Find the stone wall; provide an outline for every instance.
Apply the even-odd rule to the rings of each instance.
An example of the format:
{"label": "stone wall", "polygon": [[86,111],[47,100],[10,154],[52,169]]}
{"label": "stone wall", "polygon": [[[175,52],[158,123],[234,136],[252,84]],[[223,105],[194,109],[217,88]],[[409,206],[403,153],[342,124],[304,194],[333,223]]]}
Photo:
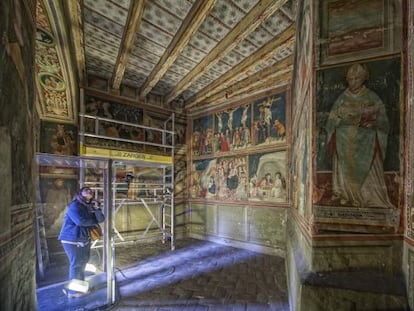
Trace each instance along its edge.
{"label": "stone wall", "polygon": [[[358,237],[353,240],[348,238],[341,240],[333,237],[318,241],[311,241],[309,236],[303,234],[293,217],[289,217],[287,228],[286,261],[289,289],[289,299],[292,310],[316,311],[321,310],[408,310],[408,304],[406,294],[406,288],[401,270],[402,244],[400,240],[378,239],[372,239],[372,237]],[[408,262],[411,258],[408,251],[405,257]]]}
{"label": "stone wall", "polygon": [[0,188],[1,199],[0,208],[0,262],[0,310],[36,310],[35,283],[35,260],[33,220],[34,211],[33,207],[34,197],[32,177],[33,159],[33,131],[34,95],[33,83],[34,41],[34,1],[5,0],[0,2],[0,33],[1,37],[0,50],[0,146],[1,152],[0,177],[2,181]]}
{"label": "stone wall", "polygon": [[[412,137],[404,144],[404,135],[410,131],[401,131],[401,124],[413,124],[402,117],[405,110],[403,74],[401,57],[403,9],[400,1],[377,2],[317,1],[305,0],[299,2],[297,23],[296,60],[293,76],[292,107],[292,190],[292,209],[288,216],[286,240],[286,263],[290,289],[290,302],[293,310],[404,310],[408,307],[407,290],[411,289],[412,278],[408,270],[404,281],[404,267],[410,265],[410,251],[404,252],[407,264],[403,264],[403,216],[406,202],[401,198],[408,180],[404,180],[402,168]],[[370,150],[359,148],[369,146],[366,141],[360,144],[353,139],[361,133],[367,134],[364,113],[357,115],[359,107],[354,103],[351,109],[347,104],[369,92],[377,94],[386,126],[384,132],[385,145],[381,159],[377,158],[378,178],[369,181],[362,173],[363,169],[373,167]],[[359,78],[366,83],[350,90],[350,75],[344,76],[351,65],[365,74]],[[383,129],[371,123],[380,119],[378,113],[369,123],[367,129]],[[357,21],[362,16],[371,22],[369,27],[362,27]],[[360,174],[363,178],[357,182],[355,177],[348,185],[345,177],[348,173],[354,177]],[[353,167],[340,177],[335,178],[346,170],[337,170],[341,165]],[[348,136],[339,136],[344,128],[355,130]],[[346,126],[333,129],[333,119]],[[368,189],[379,184],[380,191],[376,192]],[[347,156],[338,160],[342,147]],[[381,28],[381,35],[377,37],[370,36]],[[352,100],[344,99],[343,94],[351,94]],[[379,197],[385,198],[383,202],[374,201]],[[340,113],[335,108],[343,104]],[[359,162],[361,169],[355,170]]]}
{"label": "stone wall", "polygon": [[406,289],[408,302],[412,310],[414,307],[414,245],[406,243],[404,244],[403,255],[403,264],[405,275]]}
{"label": "stone wall", "polygon": [[243,99],[234,103],[229,102],[212,111],[205,111],[200,114],[189,116],[188,131],[191,135],[187,157],[188,212],[187,223],[190,236],[267,253],[283,256],[285,249],[285,233],[286,213],[290,206],[290,171],[288,166],[290,131],[289,116],[290,106],[289,89],[284,87],[253,95],[246,94]]}
{"label": "stone wall", "polygon": [[404,144],[407,148],[406,156],[408,160],[405,162],[407,178],[406,184],[408,189],[404,193],[406,204],[406,222],[405,235],[403,269],[405,276],[407,287],[407,296],[411,309],[414,309],[414,185],[413,181],[414,175],[414,145],[413,141],[414,129],[414,109],[412,104],[414,99],[414,4],[411,0],[406,2],[404,9],[408,16],[406,27],[404,27],[406,30],[407,40],[404,47],[406,51],[405,55],[406,71],[407,98],[406,119],[405,125],[406,129],[406,135]]}
{"label": "stone wall", "polygon": [[281,256],[285,256],[286,220],[287,208],[265,207],[251,207],[247,205],[211,204],[189,203],[187,226],[189,236],[248,249],[270,254]]}

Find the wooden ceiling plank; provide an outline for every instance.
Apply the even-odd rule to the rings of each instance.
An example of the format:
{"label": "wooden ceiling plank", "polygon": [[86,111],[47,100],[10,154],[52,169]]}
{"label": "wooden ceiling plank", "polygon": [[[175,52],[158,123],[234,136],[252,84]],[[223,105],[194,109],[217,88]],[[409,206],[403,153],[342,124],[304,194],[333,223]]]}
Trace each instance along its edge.
{"label": "wooden ceiling plank", "polygon": [[83,26],[83,21],[81,17],[81,5],[82,0],[78,0],[74,1],[68,1],[68,9],[69,13],[71,34],[74,46],[76,63],[77,63],[79,85],[83,86],[85,85],[86,77],[85,61],[84,48],[83,50],[84,45],[82,32]]}
{"label": "wooden ceiling plank", "polygon": [[243,74],[245,74],[264,63],[284,49],[293,47],[295,39],[295,25],[293,24],[273,40],[269,42],[255,53],[250,56],[236,66],[231,70],[227,72],[217,79],[206,88],[197,93],[187,100],[186,109],[193,107],[206,98],[228,87],[236,81]]}
{"label": "wooden ceiling plank", "polygon": [[190,111],[187,112],[187,115],[190,116],[197,115],[201,113],[205,113],[207,108],[208,111],[216,109],[223,104],[228,104],[241,101],[246,98],[246,92],[248,92],[250,97],[257,94],[280,87],[287,85],[291,83],[291,72],[285,72],[274,76],[270,76],[256,84],[248,87],[244,91],[234,95],[230,98],[226,98],[225,96],[222,96],[213,102],[207,102],[201,105],[201,104]]}
{"label": "wooden ceiling plank", "polygon": [[271,66],[264,69],[232,85],[224,90],[218,92],[202,101],[199,105],[204,105],[218,101],[222,99],[230,99],[236,95],[243,93],[245,94],[247,90],[254,86],[263,84],[263,82],[269,79],[273,79],[279,76],[292,71],[293,65],[293,56],[289,56],[277,63],[276,63]]}
{"label": "wooden ceiling plank", "polygon": [[190,40],[191,38],[198,29],[212,9],[216,1],[217,0],[197,0],[184,20],[180,28],[165,52],[144,83],[141,89],[139,97],[143,100],[145,97],[158,82],[159,81],[181,53]]}
{"label": "wooden ceiling plank", "polygon": [[263,22],[277,10],[281,8],[288,0],[261,0],[244,18],[241,22],[239,22],[235,28],[212,50],[210,52],[200,63],[183,78],[165,98],[164,102],[168,104],[172,101],[209,69],[214,66],[217,62],[223,58],[231,51]]}
{"label": "wooden ceiling plank", "polygon": [[121,82],[127,65],[128,59],[131,53],[141,22],[146,2],[146,0],[133,0],[129,10],[127,21],[123,36],[121,47],[115,64],[111,82],[113,90],[119,90]]}
{"label": "wooden ceiling plank", "polygon": [[240,97],[240,96],[244,97],[252,92],[257,92],[257,90],[260,90],[264,88],[264,87],[268,88],[272,85],[272,88],[277,88],[281,86],[281,85],[285,85],[288,83],[285,81],[290,81],[291,79],[291,72],[292,68],[291,66],[289,72],[288,69],[282,71],[276,75],[272,75],[260,81],[255,82],[243,89],[243,90],[244,91],[235,93],[229,98],[237,97],[235,96]]}

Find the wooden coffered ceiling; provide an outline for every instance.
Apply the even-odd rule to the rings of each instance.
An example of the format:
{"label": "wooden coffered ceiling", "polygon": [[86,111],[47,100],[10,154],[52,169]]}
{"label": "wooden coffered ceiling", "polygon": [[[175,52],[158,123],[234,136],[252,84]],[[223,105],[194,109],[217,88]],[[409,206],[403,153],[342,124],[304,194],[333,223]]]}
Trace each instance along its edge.
{"label": "wooden coffered ceiling", "polygon": [[287,84],[291,80],[292,62],[295,34],[296,0],[74,0],[70,0],[66,9],[69,15],[71,35],[74,45],[80,85],[89,86],[91,80],[97,78],[107,81],[108,89],[111,93],[120,93],[123,86],[135,90],[136,100],[144,101],[152,96],[158,97],[164,107],[176,109],[195,109],[205,107],[206,104],[216,104],[246,92],[268,89]]}

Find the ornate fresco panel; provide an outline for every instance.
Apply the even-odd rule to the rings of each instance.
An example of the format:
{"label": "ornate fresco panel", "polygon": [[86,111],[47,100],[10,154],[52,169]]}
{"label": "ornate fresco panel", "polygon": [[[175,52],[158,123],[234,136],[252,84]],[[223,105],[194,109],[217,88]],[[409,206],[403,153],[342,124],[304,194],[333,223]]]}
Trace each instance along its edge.
{"label": "ornate fresco panel", "polygon": [[187,199],[188,194],[187,179],[187,160],[186,162],[187,157],[186,148],[182,148],[184,150],[178,149],[174,159],[174,168],[175,172],[174,181],[174,198],[177,200],[183,200]]}
{"label": "ornate fresco panel", "polygon": [[400,46],[398,38],[401,29],[398,25],[401,21],[398,8],[399,1],[393,0],[362,0],[357,1],[341,0],[329,0],[327,1],[321,1],[321,21],[323,21],[321,29],[321,40],[323,43],[321,47],[321,65],[330,64],[355,59],[359,57],[377,56],[393,52]]}
{"label": "ornate fresco panel", "polygon": [[36,36],[35,55],[36,59],[35,64],[36,80],[37,92],[39,100],[37,102],[39,117],[43,119],[75,123],[77,118],[76,113],[76,106],[72,102],[76,97],[74,91],[74,85],[68,84],[68,81],[73,81],[72,73],[67,67],[71,66],[70,61],[61,49],[62,44],[55,34],[58,30],[61,36],[66,36],[64,29],[56,30],[57,24],[52,24],[47,16],[52,16],[58,21],[61,9],[56,2],[56,6],[49,6],[49,2],[37,1],[36,17],[37,27]]}
{"label": "ornate fresco panel", "polygon": [[300,1],[297,22],[296,40],[295,65],[295,70],[293,74],[293,108],[294,106],[293,115],[293,120],[296,120],[304,102],[304,98],[309,87],[310,89],[312,74],[313,52],[313,29],[312,25],[313,15],[313,8],[309,0]]}
{"label": "ornate fresco panel", "polygon": [[293,206],[297,212],[306,222],[310,222],[310,208],[311,204],[310,191],[310,183],[312,174],[311,155],[311,140],[313,135],[312,131],[311,112],[313,93],[313,61],[314,57],[313,42],[314,33],[313,28],[313,1],[307,0],[299,1],[297,21],[297,37],[294,72],[293,75],[292,98],[292,153],[290,167],[292,186],[292,191],[291,191]]}
{"label": "ornate fresco panel", "polygon": [[[310,212],[309,209],[310,201],[309,194],[311,173],[310,172],[310,139],[311,135],[310,116],[309,105],[303,105],[300,113],[296,122],[297,126],[293,128],[292,139],[293,143],[292,148],[291,174],[292,186],[292,194],[293,206],[297,211],[300,216],[309,221]],[[309,89],[304,99],[304,102],[310,102],[309,93]]]}

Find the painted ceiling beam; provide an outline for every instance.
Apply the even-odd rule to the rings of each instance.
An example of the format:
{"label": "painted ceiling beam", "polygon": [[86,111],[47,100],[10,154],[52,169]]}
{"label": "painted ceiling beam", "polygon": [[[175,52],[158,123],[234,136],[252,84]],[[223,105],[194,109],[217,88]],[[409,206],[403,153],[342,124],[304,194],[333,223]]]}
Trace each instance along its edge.
{"label": "painted ceiling beam", "polygon": [[77,63],[78,75],[79,85],[85,86],[86,79],[85,58],[83,46],[84,46],[83,36],[82,32],[83,26],[83,20],[81,16],[81,5],[80,0],[75,0],[67,2],[69,12],[70,24],[71,33],[74,46],[76,63]]}
{"label": "painted ceiling beam", "polygon": [[124,74],[128,61],[130,55],[140,27],[145,6],[147,1],[145,0],[133,0],[131,6],[130,6],[127,20],[123,35],[122,44],[114,67],[114,71],[112,75],[111,84],[113,90],[119,90]]}
{"label": "painted ceiling beam", "polygon": [[[274,90],[275,88],[285,86],[290,84],[292,79],[292,73],[290,72],[285,71],[275,76],[270,76],[263,80],[259,81],[253,86],[246,89],[247,92],[249,92],[249,96],[253,96],[257,94],[265,92],[265,91]],[[192,116],[209,111],[217,109],[223,104],[228,104],[243,101],[246,97],[246,92],[240,92],[232,95],[230,99],[223,96],[219,99],[204,105],[199,105],[194,107],[191,110],[187,111],[187,116]]]}
{"label": "painted ceiling beam", "polygon": [[258,66],[263,64],[276,55],[286,49],[293,50],[293,46],[295,41],[295,25],[293,24],[273,40],[269,42],[260,49],[227,72],[221,76],[207,87],[191,97],[187,101],[185,108],[186,109],[193,107],[205,99],[237,82],[242,75],[249,75],[249,72],[254,70]]}
{"label": "painted ceiling beam", "polygon": [[[293,68],[293,57],[290,55],[281,61],[276,63],[271,66],[264,69],[242,80],[235,83],[229,87],[211,96],[200,102],[198,106],[203,106],[213,104],[217,102],[221,103],[230,100],[235,96],[239,94],[244,94],[248,93],[252,89],[258,87],[270,79],[274,79],[283,75],[287,73],[291,73]],[[275,84],[274,87],[278,87]]]}
{"label": "painted ceiling beam", "polygon": [[164,98],[164,102],[167,104],[171,102],[189,87],[193,83],[206,72],[215,65],[237,46],[242,41],[252,32],[264,22],[265,20],[286,3],[287,0],[261,0],[237,25],[223,40],[219,42],[215,48],[211,50],[209,54],[180,81],[168,95]]}
{"label": "painted ceiling beam", "polygon": [[145,97],[158,82],[179,56],[194,34],[209,14],[214,5],[217,0],[197,0],[195,4],[192,6],[190,11],[187,15],[180,28],[163,55],[146,80],[141,88],[139,98],[144,101]]}

